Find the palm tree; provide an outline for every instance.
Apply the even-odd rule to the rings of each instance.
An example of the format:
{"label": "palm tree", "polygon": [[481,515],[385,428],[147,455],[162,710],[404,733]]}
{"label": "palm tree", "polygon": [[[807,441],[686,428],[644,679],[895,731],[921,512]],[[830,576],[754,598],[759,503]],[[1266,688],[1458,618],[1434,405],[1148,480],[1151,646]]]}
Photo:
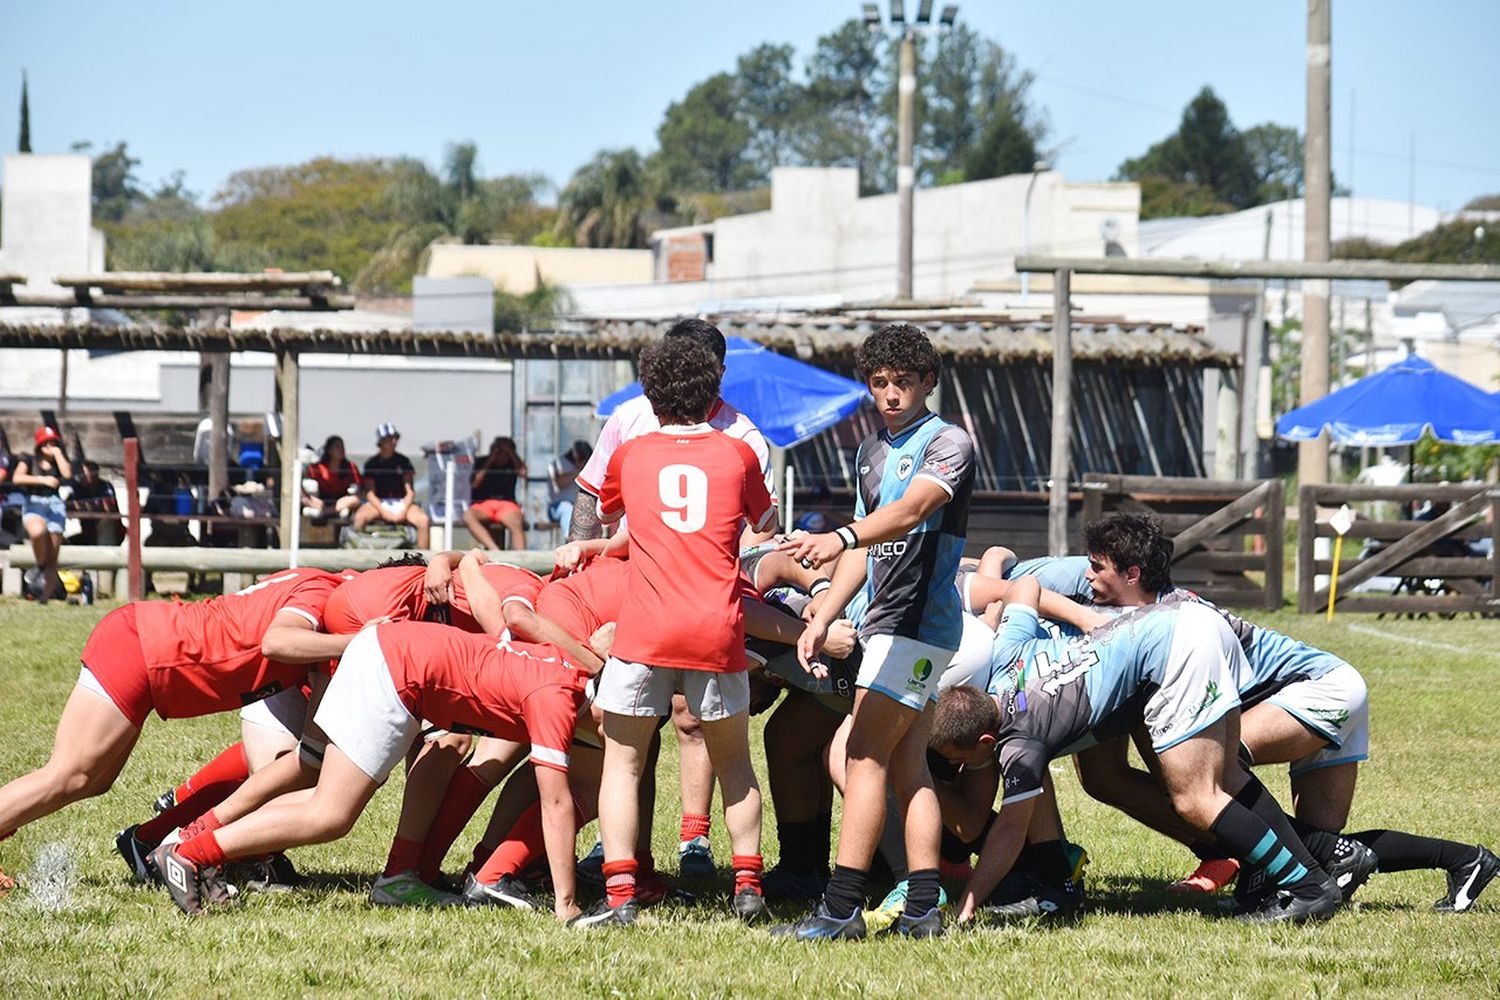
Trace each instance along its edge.
{"label": "palm tree", "polygon": [[574,174],[559,196],[559,211],[554,232],[558,237],[571,240],[574,246],[636,248],[646,247],[649,219],[663,209],[661,185],[637,150],[626,148],[618,150],[603,150]]}

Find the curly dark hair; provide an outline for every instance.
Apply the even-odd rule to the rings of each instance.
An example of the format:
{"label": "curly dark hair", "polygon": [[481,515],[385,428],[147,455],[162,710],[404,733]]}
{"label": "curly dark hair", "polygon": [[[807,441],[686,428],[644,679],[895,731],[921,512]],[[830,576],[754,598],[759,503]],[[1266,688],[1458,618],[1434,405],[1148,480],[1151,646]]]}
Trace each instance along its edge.
{"label": "curly dark hair", "polygon": [[724,362],[726,355],[726,343],[724,335],[715,325],[698,318],[687,318],[675,322],[663,335],[668,338],[686,337],[694,340],[706,347],[717,359],[721,366]]}
{"label": "curly dark hair", "polygon": [[418,566],[426,567],[428,563],[424,555],[418,551],[408,551],[399,556],[384,561],[378,564],[375,569],[382,569]]}
{"label": "curly dark hair", "polygon": [[710,350],[693,338],[668,336],[647,346],[640,352],[639,381],[661,425],[692,425],[705,420],[719,397],[720,381],[720,365]]}
{"label": "curly dark hair", "polygon": [[1140,586],[1148,592],[1158,593],[1172,589],[1170,568],[1174,549],[1171,539],[1167,538],[1159,521],[1153,517],[1128,513],[1113,513],[1086,525],[1083,533],[1087,555],[1107,557],[1119,571],[1123,572],[1133,565],[1140,568]]}
{"label": "curly dark hair", "polygon": [[941,357],[921,330],[911,324],[897,323],[883,326],[865,338],[855,353],[855,366],[859,377],[866,381],[877,371],[884,369],[900,372],[912,372],[924,377],[929,374],[937,374],[941,369]]}
{"label": "curly dark hair", "polygon": [[959,685],[943,691],[937,702],[929,744],[934,750],[947,745],[964,751],[973,750],[982,735],[996,735],[1000,725],[1000,713],[995,701],[986,693],[974,687]]}

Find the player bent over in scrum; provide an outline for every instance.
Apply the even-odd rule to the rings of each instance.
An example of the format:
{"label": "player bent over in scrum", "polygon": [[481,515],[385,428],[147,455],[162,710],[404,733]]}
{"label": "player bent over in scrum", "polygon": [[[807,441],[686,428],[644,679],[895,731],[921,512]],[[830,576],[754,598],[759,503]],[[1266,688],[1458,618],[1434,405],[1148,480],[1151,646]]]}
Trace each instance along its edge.
{"label": "player bent over in scrum", "polygon": [[302,845],[330,842],[346,835],[372,796],[410,749],[423,718],[445,727],[529,743],[541,796],[545,837],[556,894],[555,911],[560,920],[575,916],[573,854],[576,831],[568,782],[568,752],[588,678],[548,645],[514,644],[430,623],[405,622],[376,625],[361,632],[349,645],[314,717],[330,741],[311,797],[283,797],[232,823],[157,850],[155,860],[176,905],[190,915],[226,898],[219,872],[228,861]]}
{"label": "player bent over in scrum", "polygon": [[1072,643],[1036,638],[1039,588],[1033,578],[1014,582],[997,641],[1013,642],[1015,672],[997,674],[986,693],[963,686],[942,695],[932,736],[932,747],[955,764],[984,771],[988,788],[1003,792],[1002,809],[987,838],[960,906],[959,921],[971,920],[1010,869],[1022,845],[1049,762],[1146,723],[1174,809],[1190,825],[1248,864],[1263,864],[1279,890],[1264,908],[1245,917],[1255,921],[1301,921],[1327,918],[1343,901],[1337,885],[1313,858],[1270,793],[1237,760],[1239,705],[1234,679],[1243,669],[1243,651],[1225,622],[1213,610],[1193,603],[1170,608],[1155,604],[1113,620]]}

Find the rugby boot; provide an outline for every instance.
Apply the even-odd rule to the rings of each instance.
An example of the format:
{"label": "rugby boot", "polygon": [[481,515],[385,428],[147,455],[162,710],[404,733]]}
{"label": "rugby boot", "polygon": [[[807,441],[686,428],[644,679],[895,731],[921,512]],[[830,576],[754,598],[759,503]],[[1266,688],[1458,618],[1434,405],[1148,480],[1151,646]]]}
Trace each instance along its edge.
{"label": "rugby boot", "polygon": [[1460,913],[1469,910],[1483,890],[1500,870],[1500,858],[1484,846],[1477,845],[1478,854],[1475,860],[1447,873],[1448,894],[1434,904],[1434,911],[1441,912]]}

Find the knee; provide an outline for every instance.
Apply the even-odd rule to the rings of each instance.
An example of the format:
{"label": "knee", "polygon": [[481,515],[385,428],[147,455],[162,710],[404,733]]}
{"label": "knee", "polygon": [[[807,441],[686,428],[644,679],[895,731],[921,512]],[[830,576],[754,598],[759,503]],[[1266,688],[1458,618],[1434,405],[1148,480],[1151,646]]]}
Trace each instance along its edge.
{"label": "knee", "polygon": [[59,763],[49,762],[47,769],[51,785],[61,797],[70,802],[97,796],[109,790],[113,783],[112,778],[91,773],[73,763]]}
{"label": "knee", "polygon": [[1188,792],[1174,793],[1171,798],[1173,808],[1183,820],[1200,831],[1207,831],[1211,829],[1220,810],[1215,796],[1194,791]]}

